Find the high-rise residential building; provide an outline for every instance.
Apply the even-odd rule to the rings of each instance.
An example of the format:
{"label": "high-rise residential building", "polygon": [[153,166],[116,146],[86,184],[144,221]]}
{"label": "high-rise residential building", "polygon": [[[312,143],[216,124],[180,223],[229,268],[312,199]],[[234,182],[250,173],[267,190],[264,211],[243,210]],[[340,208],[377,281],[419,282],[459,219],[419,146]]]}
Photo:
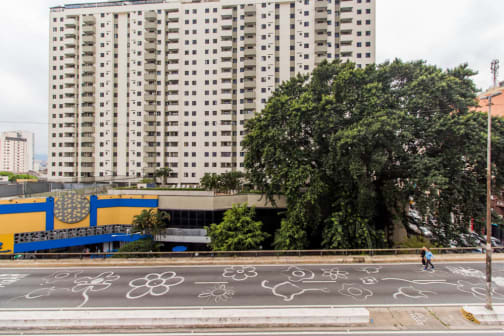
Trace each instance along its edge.
{"label": "high-rise residential building", "polygon": [[15,173],[26,173],[34,169],[34,135],[32,132],[24,131],[9,131],[7,132],[2,132],[0,136],[0,171],[7,171]]}
{"label": "high-rise residential building", "polygon": [[244,123],[264,107],[268,98],[280,84],[299,73],[309,73],[323,60],[350,60],[362,67],[375,61],[375,0],[132,0],[99,3],[66,5],[50,9],[49,138],[48,179],[84,182],[110,178],[127,181],[134,178],[152,175],[157,168],[168,167],[173,171],[168,183],[184,186],[196,185],[205,173],[220,173],[243,168],[244,153],[241,144],[244,137]]}

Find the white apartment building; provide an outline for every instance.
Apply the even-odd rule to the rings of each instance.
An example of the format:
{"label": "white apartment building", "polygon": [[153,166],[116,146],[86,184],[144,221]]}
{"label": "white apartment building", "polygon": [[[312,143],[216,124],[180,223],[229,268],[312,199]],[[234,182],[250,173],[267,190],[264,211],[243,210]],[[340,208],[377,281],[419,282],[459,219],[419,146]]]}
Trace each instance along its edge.
{"label": "white apartment building", "polygon": [[7,171],[15,173],[26,173],[34,169],[34,133],[26,131],[10,131],[6,132],[2,132],[0,136],[0,171]]}
{"label": "white apartment building", "polygon": [[168,166],[174,172],[167,182],[180,186],[195,186],[205,173],[218,173],[243,169],[244,154],[241,144],[244,137],[244,122],[262,110],[273,91],[283,82],[299,73],[309,73],[324,59],[351,60],[361,67],[375,62],[375,0],[130,0],[99,3],[67,5],[50,9],[49,138],[48,179],[54,181],[85,181],[106,180],[129,181],[153,174],[156,169]]}

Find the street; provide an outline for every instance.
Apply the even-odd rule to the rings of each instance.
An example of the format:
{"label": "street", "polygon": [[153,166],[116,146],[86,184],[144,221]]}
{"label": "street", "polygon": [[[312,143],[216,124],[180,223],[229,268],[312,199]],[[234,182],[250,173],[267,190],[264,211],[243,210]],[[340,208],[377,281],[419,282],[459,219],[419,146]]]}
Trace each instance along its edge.
{"label": "street", "polygon": [[[484,263],[445,263],[436,265],[435,270],[424,271],[420,264],[386,264],[306,265],[234,266],[146,267],[68,268],[3,269],[0,274],[0,309],[109,308],[138,308],[227,307],[322,306],[363,306],[367,307],[390,306],[423,306],[472,304],[485,302]],[[504,263],[493,263],[493,300],[495,304],[504,304]]]}

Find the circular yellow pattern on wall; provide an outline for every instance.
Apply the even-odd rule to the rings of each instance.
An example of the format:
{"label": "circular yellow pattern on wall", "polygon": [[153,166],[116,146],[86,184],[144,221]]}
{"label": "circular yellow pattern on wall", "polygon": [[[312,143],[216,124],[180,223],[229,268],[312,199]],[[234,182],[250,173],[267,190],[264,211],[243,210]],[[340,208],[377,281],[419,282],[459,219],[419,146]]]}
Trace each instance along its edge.
{"label": "circular yellow pattern on wall", "polygon": [[84,197],[77,194],[67,194],[60,197],[55,201],[54,208],[54,214],[56,218],[65,223],[71,224],[79,222],[85,218],[89,213],[89,203],[88,199]]}

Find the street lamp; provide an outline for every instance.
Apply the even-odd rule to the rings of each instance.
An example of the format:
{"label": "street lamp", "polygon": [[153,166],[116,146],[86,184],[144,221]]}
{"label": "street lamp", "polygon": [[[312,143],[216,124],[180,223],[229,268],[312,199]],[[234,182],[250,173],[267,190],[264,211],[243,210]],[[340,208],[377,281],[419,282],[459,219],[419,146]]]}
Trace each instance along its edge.
{"label": "street lamp", "polygon": [[501,94],[501,91],[499,91],[486,96],[480,99],[488,99],[488,118],[487,141],[487,180],[486,178],[487,186],[486,211],[486,237],[487,241],[486,246],[486,277],[487,285],[486,308],[492,311],[491,290],[492,281],[491,276],[492,271],[491,266],[492,251],[491,240],[491,198],[491,112],[492,98],[497,96]]}

